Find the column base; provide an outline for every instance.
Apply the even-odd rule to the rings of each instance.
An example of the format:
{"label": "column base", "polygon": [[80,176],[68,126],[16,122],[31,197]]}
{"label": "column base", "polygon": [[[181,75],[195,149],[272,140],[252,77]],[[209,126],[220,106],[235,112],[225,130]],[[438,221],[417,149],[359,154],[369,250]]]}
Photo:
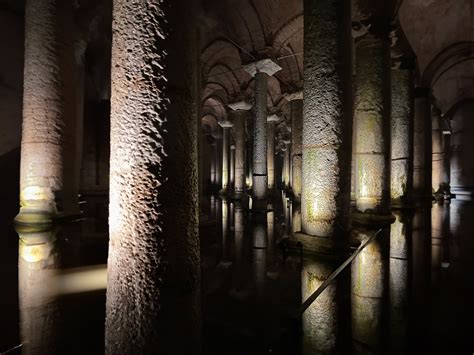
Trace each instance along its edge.
{"label": "column base", "polygon": [[302,232],[296,232],[289,238],[289,242],[301,245],[304,254],[317,254],[334,255],[332,256],[340,255],[349,251],[351,246],[348,241],[335,238],[316,236],[308,235]]}
{"label": "column base", "polygon": [[18,215],[14,219],[14,224],[17,226],[39,226],[37,227],[46,226],[52,226],[55,215],[51,212],[37,209],[29,208],[22,207]]}
{"label": "column base", "polygon": [[352,220],[353,224],[361,226],[376,228],[380,228],[388,226],[392,224],[396,219],[394,215],[390,213],[386,214],[378,214],[367,212],[354,211],[352,214]]}

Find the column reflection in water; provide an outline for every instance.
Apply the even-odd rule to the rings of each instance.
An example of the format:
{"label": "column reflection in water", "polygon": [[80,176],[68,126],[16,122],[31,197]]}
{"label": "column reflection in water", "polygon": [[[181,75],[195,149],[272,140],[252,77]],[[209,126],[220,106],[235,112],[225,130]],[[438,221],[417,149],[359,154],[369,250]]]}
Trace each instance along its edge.
{"label": "column reflection in water", "polygon": [[55,272],[59,263],[59,256],[55,247],[55,231],[40,231],[24,233],[18,232],[20,238],[19,243],[19,284],[20,330],[23,345],[22,354],[52,354],[59,353],[58,341],[59,337],[59,308],[56,297],[57,291]]}
{"label": "column reflection in water", "polygon": [[215,196],[211,195],[210,198],[210,216],[211,220],[215,220],[216,218],[216,200]]}
{"label": "column reflection in water", "polygon": [[417,334],[410,342],[417,346],[417,348],[423,349],[424,343],[430,340],[419,335],[426,334],[427,326],[430,322],[431,288],[431,203],[427,206],[423,206],[415,210],[415,214],[413,218],[412,247],[412,283],[411,294],[413,310],[412,314],[413,334]]}
{"label": "column reflection in water", "polygon": [[444,218],[445,212],[449,208],[445,208],[442,204],[438,203],[434,203],[431,210],[431,274],[431,278],[432,286],[436,286],[439,282],[441,267],[443,256],[443,225],[445,221]]}
{"label": "column reflection in water", "polygon": [[267,212],[267,231],[268,239],[267,237],[268,242],[267,253],[267,263],[271,271],[273,271],[276,261],[276,253],[275,246],[276,248],[275,235],[275,213],[272,207]]}
{"label": "column reflection in water", "polygon": [[229,223],[229,202],[224,199],[222,201],[222,251],[221,264],[226,265],[231,264],[230,251]]}
{"label": "column reflection in water", "polygon": [[252,235],[253,257],[253,263],[256,297],[257,303],[263,303],[265,294],[265,289],[267,269],[267,249],[268,245],[267,226],[267,211],[254,211],[252,213],[252,223],[253,231]]}
{"label": "column reflection in water", "polygon": [[391,353],[396,354],[402,354],[407,352],[408,340],[408,327],[409,299],[408,295],[409,271],[411,240],[411,217],[408,212],[400,211],[393,211],[396,219],[391,226],[390,242],[389,279],[390,309],[390,345]]}
{"label": "column reflection in water", "polygon": [[234,273],[234,286],[237,292],[241,291],[243,287],[244,283],[244,250],[245,228],[245,214],[244,209],[240,201],[237,201],[235,205],[235,231],[234,235],[235,243]]}
{"label": "column reflection in water", "polygon": [[[347,339],[344,335],[349,323],[349,319],[343,319],[342,317],[349,314],[349,298],[343,296],[348,294],[350,284],[350,280],[347,274],[342,273],[334,280],[302,315],[303,335],[303,354],[307,355],[320,354],[324,354],[345,353],[343,349],[347,344]],[[343,261],[334,258],[322,255],[305,255],[303,262],[303,267],[301,275],[302,299],[303,303],[330,275]]]}
{"label": "column reflection in water", "polygon": [[301,217],[301,204],[298,202],[293,202],[292,205],[292,226],[291,230],[293,234],[297,232],[301,232],[301,224],[302,226]]}
{"label": "column reflection in water", "polygon": [[[384,313],[384,305],[386,297],[386,287],[388,279],[388,245],[390,234],[390,228],[385,228],[371,243],[367,245],[359,255],[352,261],[351,294],[352,316],[352,334],[354,349],[354,353],[358,354],[375,353],[380,353],[384,347],[384,320],[386,315]],[[375,230],[357,230],[356,235],[362,242],[372,234],[376,232]]]}

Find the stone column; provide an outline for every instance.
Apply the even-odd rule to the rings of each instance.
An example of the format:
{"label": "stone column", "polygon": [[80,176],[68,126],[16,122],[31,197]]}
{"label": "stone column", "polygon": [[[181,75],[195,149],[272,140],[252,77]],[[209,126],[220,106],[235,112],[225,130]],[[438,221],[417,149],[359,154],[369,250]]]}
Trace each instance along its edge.
{"label": "stone column", "polygon": [[200,352],[200,271],[198,225],[198,106],[199,98],[197,72],[199,46],[195,24],[196,2],[192,0],[140,1],[113,0],[112,80],[111,97],[111,130],[109,244],[105,334],[105,354],[132,354],[171,353],[196,354]]}
{"label": "stone column", "polygon": [[449,194],[451,180],[450,179],[451,175],[450,168],[451,144],[451,132],[447,132],[443,134],[443,153],[444,151],[443,158],[443,181],[445,184],[445,195]]}
{"label": "stone column", "polygon": [[246,140],[246,133],[245,129],[247,113],[252,107],[250,104],[244,101],[229,104],[229,107],[234,111],[233,117],[235,137],[235,173],[234,190],[237,197],[242,196],[246,190],[245,160]]}
{"label": "stone column", "polygon": [[210,165],[211,173],[211,184],[214,188],[217,183],[216,175],[217,155],[217,147],[215,139],[211,144],[210,142],[211,154],[210,161],[211,167]]}
{"label": "stone column", "polygon": [[438,192],[443,193],[443,165],[444,167],[443,159],[444,161],[443,140],[442,142],[443,137],[441,123],[441,111],[437,107],[433,107],[432,112],[432,141],[431,139],[432,147],[432,191],[436,193]]}
{"label": "stone column", "polygon": [[278,122],[280,118],[278,115],[275,114],[268,116],[267,121],[267,166],[268,184],[268,188],[271,192],[275,190],[275,132],[275,128],[276,122]]}
{"label": "stone column", "polygon": [[312,1],[304,10],[305,23],[304,46],[305,50],[304,57],[305,62],[302,143],[302,232],[308,235],[330,237],[348,229],[350,203],[350,172],[352,113],[351,56],[346,54],[351,53],[351,1],[339,0]]}
{"label": "stone column", "polygon": [[286,97],[286,100],[290,102],[291,120],[291,166],[292,182],[291,186],[293,194],[293,198],[296,203],[301,201],[302,164],[302,137],[303,115],[303,92],[299,91],[291,94]]}
{"label": "stone column", "polygon": [[290,179],[290,140],[283,140],[284,145],[283,150],[283,162],[282,177],[283,187],[284,189],[288,189],[290,187],[289,183]]}
{"label": "stone column", "polygon": [[234,125],[229,121],[222,121],[218,123],[223,128],[222,147],[222,190],[225,191],[229,188],[230,166],[229,162],[230,154],[230,129]]}
{"label": "stone column", "polygon": [[391,117],[391,139],[392,143],[391,150],[391,198],[393,206],[401,206],[407,203],[412,194],[413,178],[413,102],[414,76],[412,66],[405,66],[403,61],[400,66],[392,69],[392,94]]}
{"label": "stone column", "polygon": [[431,174],[432,159],[431,152],[431,117],[430,88],[416,87],[415,92],[414,117],[414,163],[413,182],[414,196],[417,201],[426,200],[431,200],[432,193]]}
{"label": "stone column", "polygon": [[[366,32],[355,40],[355,89],[354,126],[356,138],[355,153],[355,167],[356,171],[355,182],[355,200],[358,216],[365,220],[390,215],[390,169],[391,165],[390,156],[391,136],[390,132],[391,116],[391,58],[389,32],[389,19],[386,13],[388,5],[384,2],[379,4],[373,3],[375,15],[366,20],[370,22]],[[354,27],[361,26],[357,23]],[[360,214],[366,212],[365,216]]]}
{"label": "stone column", "polygon": [[255,118],[253,128],[253,184],[253,206],[260,205],[266,199],[267,191],[267,124],[267,76],[271,76],[282,69],[278,65],[269,59],[265,59],[250,64],[244,67],[244,70],[254,77],[254,114]]}
{"label": "stone column", "polygon": [[64,114],[60,57],[58,2],[51,0],[27,0],[25,11],[25,41],[24,66],[23,111],[20,178],[20,212],[16,219],[16,223],[50,223],[57,212],[56,202],[62,191],[63,181],[63,163],[62,154],[64,118]]}
{"label": "stone column", "polygon": [[234,189],[235,173],[235,153],[236,147],[233,143],[230,147],[230,152],[229,171],[229,188],[233,190]]}

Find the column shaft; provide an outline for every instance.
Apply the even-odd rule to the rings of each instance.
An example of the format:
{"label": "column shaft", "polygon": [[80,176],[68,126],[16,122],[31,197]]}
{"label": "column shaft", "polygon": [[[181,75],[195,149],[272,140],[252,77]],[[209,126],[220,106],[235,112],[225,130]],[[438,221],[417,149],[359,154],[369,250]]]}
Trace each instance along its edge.
{"label": "column shaft", "polygon": [[17,222],[30,223],[49,222],[57,210],[56,201],[62,190],[63,170],[62,154],[63,136],[63,103],[61,66],[59,62],[60,54],[58,20],[58,2],[53,0],[28,0],[25,9],[25,43],[24,66],[23,117],[21,151],[20,186],[20,213],[17,217]]}
{"label": "column shaft", "polygon": [[432,193],[431,174],[432,173],[431,166],[432,157],[431,154],[431,106],[429,98],[429,89],[423,88],[415,88],[415,101],[414,108],[415,112],[414,121],[414,171],[413,182],[414,196],[417,200],[431,198]]}
{"label": "column shaft", "polygon": [[235,115],[234,121],[235,137],[236,142],[235,145],[236,146],[235,153],[235,182],[234,189],[237,194],[242,194],[245,190],[245,121],[246,111],[237,111]]}
{"label": "column shaft", "polygon": [[229,188],[232,189],[234,188],[235,174],[235,146],[233,145],[231,145],[229,155],[230,155],[229,160]]}
{"label": "column shaft", "polygon": [[414,86],[413,77],[413,72],[410,70],[392,69],[392,76],[391,137],[392,144],[391,151],[391,197],[393,202],[398,203],[406,202],[411,195],[413,182],[412,171],[413,173],[413,90]]}
{"label": "column shaft", "polygon": [[302,188],[301,184],[302,180],[302,137],[303,115],[303,100],[292,100],[290,106],[291,104],[291,153],[292,167],[291,171],[292,175],[292,189],[294,198],[296,202],[301,202],[301,192]]}
{"label": "column shaft", "polygon": [[272,121],[267,123],[267,165],[268,187],[269,190],[275,190],[275,123],[276,122]]}
{"label": "column shaft", "polygon": [[440,114],[441,114],[438,110],[434,109],[432,116],[432,177],[432,191],[436,192],[442,188],[443,178],[443,169],[444,165],[443,158],[444,160],[443,154],[444,155],[442,138],[441,118]]}
{"label": "column shaft", "polygon": [[199,49],[194,22],[195,0],[140,1],[114,0],[113,13],[111,127],[109,245],[105,335],[106,354],[169,353],[197,354],[200,350],[200,270],[198,228],[198,157],[197,114],[198,90],[196,53]]}
{"label": "column shaft", "polygon": [[351,82],[351,56],[349,55],[351,46],[351,1],[339,0],[310,1],[310,6],[305,8],[305,25],[307,29],[304,36],[305,53],[304,92],[302,142],[302,231],[308,235],[331,236],[337,231],[348,228],[350,202],[350,171],[352,115]]}
{"label": "column shaft", "polygon": [[263,73],[256,73],[254,81],[255,89],[254,117],[255,115],[254,126],[253,155],[253,197],[257,200],[262,200],[266,198],[267,182],[267,116],[267,74]]}
{"label": "column shaft", "polygon": [[356,42],[356,71],[354,119],[356,132],[356,150],[355,154],[356,184],[355,198],[357,210],[363,212],[370,210],[376,214],[388,214],[390,210],[390,138],[391,94],[391,69],[390,46],[388,31],[381,29],[379,33],[368,33]]}
{"label": "column shaft", "polygon": [[225,190],[228,188],[229,182],[229,157],[230,145],[229,130],[231,130],[227,127],[223,127],[222,151],[222,189]]}

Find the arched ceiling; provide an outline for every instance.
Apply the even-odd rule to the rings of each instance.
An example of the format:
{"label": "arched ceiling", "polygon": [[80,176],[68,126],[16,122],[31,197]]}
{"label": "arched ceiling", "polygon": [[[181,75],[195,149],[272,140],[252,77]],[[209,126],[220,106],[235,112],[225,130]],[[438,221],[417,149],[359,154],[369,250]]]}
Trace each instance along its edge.
{"label": "arched ceiling", "polygon": [[440,108],[445,112],[459,101],[469,97],[474,97],[474,0],[404,0],[399,10],[399,19],[405,33],[417,57],[418,67],[420,78],[420,85],[431,87],[434,95]]}

